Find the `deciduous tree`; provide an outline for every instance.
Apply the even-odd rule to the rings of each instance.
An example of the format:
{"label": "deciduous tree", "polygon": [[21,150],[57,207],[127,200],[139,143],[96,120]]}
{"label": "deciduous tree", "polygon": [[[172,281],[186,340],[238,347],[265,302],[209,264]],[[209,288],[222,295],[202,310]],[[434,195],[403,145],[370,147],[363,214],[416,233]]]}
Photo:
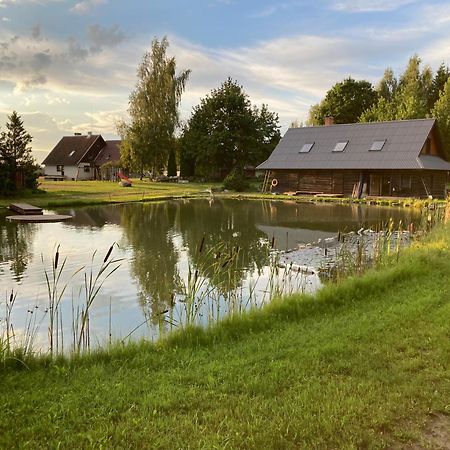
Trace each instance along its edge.
{"label": "deciduous tree", "polygon": [[191,70],[184,70],[177,74],[175,57],[168,57],[166,53],[169,43],[165,36],[160,43],[156,38],[152,41],[151,50],[145,53],[142,61],[137,70],[137,81],[135,90],[130,95],[128,112],[131,120],[130,124],[121,123],[118,128],[123,140],[121,151],[123,162],[131,169],[137,170],[142,173],[146,170],[150,171],[154,174],[160,173],[167,165],[170,152],[174,147],[174,133],[179,121],[179,113],[178,109],[182,94]]}
{"label": "deciduous tree", "polygon": [[443,148],[446,154],[446,158],[450,161],[450,78],[445,84],[443,89],[440,94],[439,98],[435,104],[431,114],[437,119],[439,133],[443,144]]}
{"label": "deciduous tree", "polygon": [[215,178],[220,178],[227,174],[233,169],[241,171],[246,164],[257,164],[263,161],[268,157],[280,138],[277,114],[270,111],[266,105],[259,109],[252,106],[248,96],[240,85],[229,77],[220,87],[214,90],[201,101],[200,105],[196,106],[184,130],[181,140],[181,167],[183,176],[192,175],[198,175]]}
{"label": "deciduous tree", "polygon": [[327,93],[324,99],[317,105],[312,106],[310,110],[308,123],[311,125],[323,125],[326,116],[332,116],[337,124],[358,122],[362,113],[373,105],[377,99],[377,95],[371,83],[365,80],[355,80],[350,77],[340,82],[336,83]]}

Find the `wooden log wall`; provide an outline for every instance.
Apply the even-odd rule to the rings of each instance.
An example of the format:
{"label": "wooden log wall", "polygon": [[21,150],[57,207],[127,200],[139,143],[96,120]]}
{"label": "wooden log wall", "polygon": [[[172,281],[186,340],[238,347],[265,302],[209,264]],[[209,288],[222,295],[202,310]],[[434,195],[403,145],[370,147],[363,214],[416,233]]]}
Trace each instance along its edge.
{"label": "wooden log wall", "polygon": [[[272,188],[272,192],[294,192],[314,194],[318,193],[329,194],[342,194],[346,196],[351,196],[354,188],[360,181],[362,170],[337,170],[333,171],[321,170],[300,170],[296,171],[284,170],[274,170],[274,177],[278,182],[277,186]],[[367,186],[367,195],[371,195],[369,191],[370,186],[370,174],[382,175],[382,196],[405,197],[425,197],[430,194],[435,198],[445,198],[445,187],[449,180],[445,171],[403,171],[389,170],[387,171],[364,171],[365,179]]]}

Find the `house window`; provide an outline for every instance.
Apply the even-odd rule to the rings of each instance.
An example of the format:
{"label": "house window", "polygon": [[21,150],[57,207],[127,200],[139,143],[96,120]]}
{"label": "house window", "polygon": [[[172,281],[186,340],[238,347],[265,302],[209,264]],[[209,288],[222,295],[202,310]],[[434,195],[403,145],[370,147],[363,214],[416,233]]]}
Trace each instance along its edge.
{"label": "house window", "polygon": [[75,154],[75,150],[72,150],[69,155],[69,157],[71,157]]}
{"label": "house window", "polygon": [[381,151],[384,146],[386,142],[386,140],[374,140],[369,150],[372,151]]}
{"label": "house window", "polygon": [[90,166],[84,166],[84,172],[89,173],[90,171]]}
{"label": "house window", "polygon": [[59,172],[63,172],[64,168],[64,166],[62,165],[57,165],[56,167],[56,171]]}
{"label": "house window", "polygon": [[314,145],[314,142],[310,143],[307,143],[303,145],[299,152],[300,153],[306,153],[310,151]]}
{"label": "house window", "polygon": [[342,142],[337,142],[335,146],[332,151],[335,152],[343,152],[345,149],[348,143],[348,141],[340,141]]}
{"label": "house window", "polygon": [[412,184],[412,180],[410,175],[401,175],[401,190],[403,191],[407,191],[411,190]]}

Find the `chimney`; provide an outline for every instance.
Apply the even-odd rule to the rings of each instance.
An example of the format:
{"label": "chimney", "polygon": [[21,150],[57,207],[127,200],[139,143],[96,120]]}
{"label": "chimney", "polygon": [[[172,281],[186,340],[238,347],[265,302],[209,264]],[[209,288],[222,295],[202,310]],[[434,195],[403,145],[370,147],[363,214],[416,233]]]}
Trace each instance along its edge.
{"label": "chimney", "polygon": [[329,126],[334,125],[334,117],[330,116],[326,116],[328,117],[325,117],[324,122],[324,126]]}
{"label": "chimney", "polygon": [[88,136],[92,136],[92,131],[88,131],[87,134]]}

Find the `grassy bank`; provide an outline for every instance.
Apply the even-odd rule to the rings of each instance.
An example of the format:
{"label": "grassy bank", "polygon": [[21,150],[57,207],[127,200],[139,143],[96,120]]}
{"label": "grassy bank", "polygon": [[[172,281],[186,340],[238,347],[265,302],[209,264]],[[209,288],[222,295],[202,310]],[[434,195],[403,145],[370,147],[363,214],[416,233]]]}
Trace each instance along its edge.
{"label": "grassy bank", "polygon": [[367,198],[359,199],[335,197],[296,196],[265,194],[259,193],[259,183],[254,182],[250,191],[241,193],[231,192],[226,193],[222,192],[222,183],[158,183],[134,179],[132,187],[125,188],[114,182],[98,181],[45,181],[42,177],[38,193],[23,193],[19,196],[5,198],[0,196],[0,207],[6,207],[12,202],[26,202],[44,208],[49,208],[63,206],[78,206],[94,204],[103,204],[125,202],[146,201],[193,197],[209,195],[212,189],[215,195],[237,197],[252,199],[268,199],[287,200],[301,202],[316,202],[353,203],[422,208],[432,203],[441,204],[443,200],[414,199],[410,198]]}
{"label": "grassy bank", "polygon": [[420,245],[405,251],[397,264],[369,272],[361,278],[349,278],[337,286],[328,286],[315,296],[293,296],[283,301],[276,301],[264,310],[230,319],[206,331],[195,329],[175,335],[155,345],[143,343],[94,354],[70,361],[28,361],[29,369],[4,367],[0,371],[0,448],[22,447],[37,448],[275,448],[381,448],[389,445],[398,448],[408,442],[430,441],[426,429],[431,417],[437,417],[447,426],[450,412],[450,231],[449,227],[436,230]]}
{"label": "grassy bank", "polygon": [[210,189],[220,185],[197,183],[160,183],[144,181],[134,179],[131,187],[125,188],[114,182],[98,181],[41,181],[38,193],[29,193],[16,197],[0,198],[0,207],[6,207],[12,202],[25,202],[45,208],[49,208],[58,206],[98,204],[152,200],[159,200],[207,195]]}

